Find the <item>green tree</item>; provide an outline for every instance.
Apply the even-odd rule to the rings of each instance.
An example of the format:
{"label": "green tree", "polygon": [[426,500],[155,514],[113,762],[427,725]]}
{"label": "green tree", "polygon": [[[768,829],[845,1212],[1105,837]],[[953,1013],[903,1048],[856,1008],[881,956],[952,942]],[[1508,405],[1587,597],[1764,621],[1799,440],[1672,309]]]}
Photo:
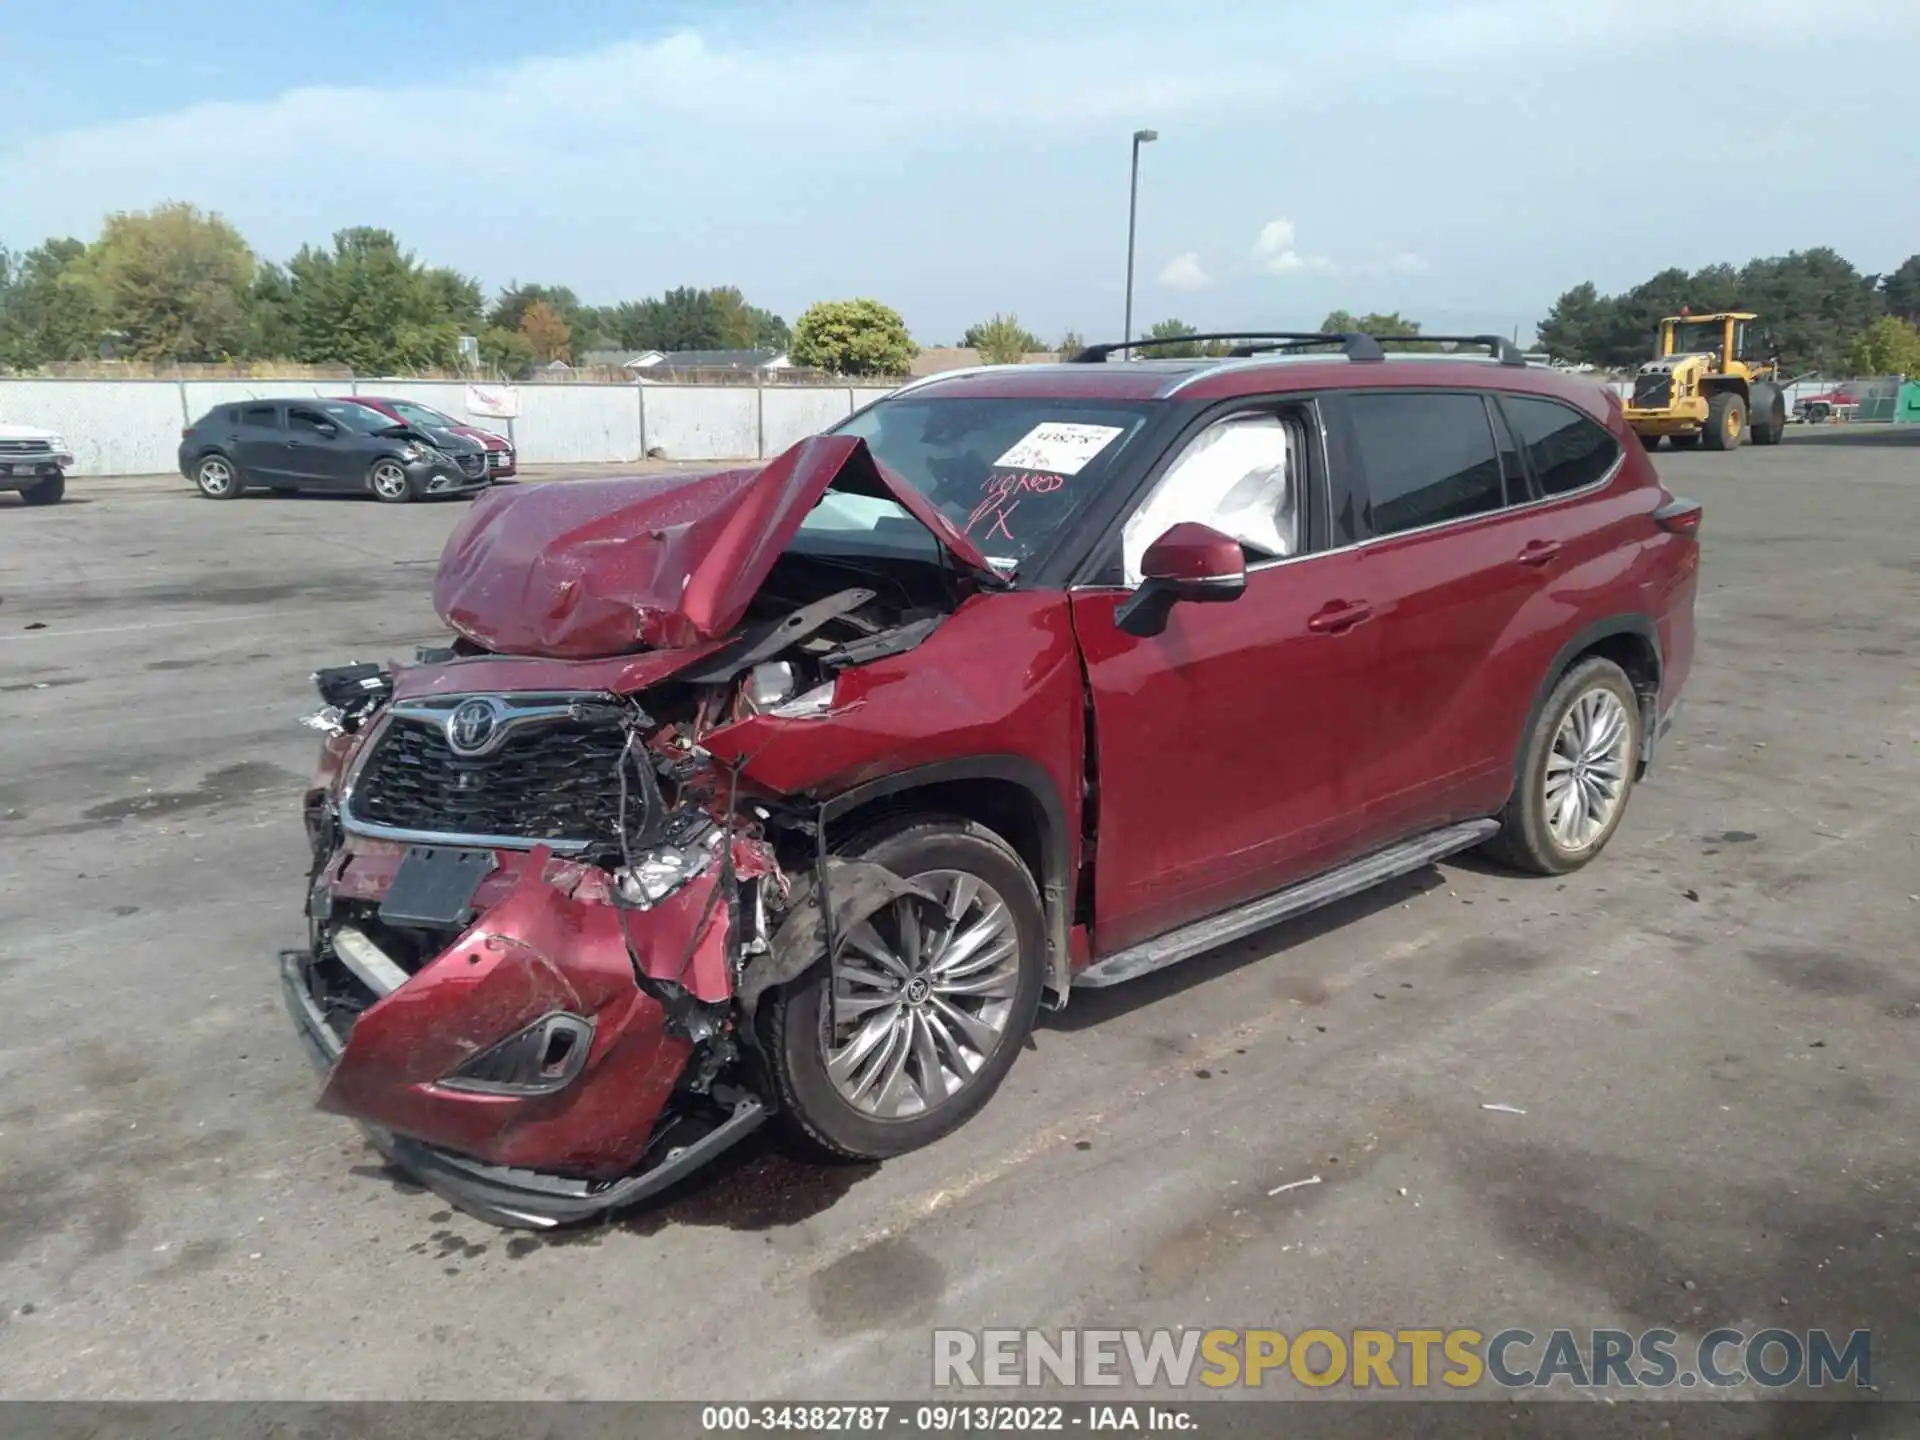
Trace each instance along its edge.
{"label": "green tree", "polygon": [[1062,335],[1055,347],[1056,354],[1063,360],[1072,360],[1085,346],[1085,342],[1080,332],[1069,328]]}
{"label": "green tree", "polygon": [[1885,310],[1890,314],[1920,324],[1920,253],[1909,257],[1892,272],[1881,279],[1879,288]]}
{"label": "green tree", "polygon": [[294,352],[294,343],[290,331],[292,288],[286,269],[272,263],[265,263],[256,272],[247,304],[247,332],[243,353],[250,358],[290,358]]}
{"label": "green tree", "polygon": [[1600,297],[1593,282],[1584,282],[1562,294],[1537,328],[1536,345],[1558,361],[1589,362],[1603,350],[1615,313],[1615,302],[1609,297]]}
{"label": "green tree", "polygon": [[0,253],[0,367],[27,371],[51,362],[83,359],[97,354],[102,327],[86,287],[68,282],[68,275],[86,253],[86,244],[74,238],[55,238],[23,254]]}
{"label": "green tree", "polygon": [[478,337],[482,360],[488,367],[510,377],[516,377],[526,372],[534,364],[535,356],[532,346],[519,330],[509,330],[499,327],[488,327]]}
{"label": "green tree", "polygon": [[795,364],[847,375],[900,375],[906,373],[918,350],[898,312],[873,299],[818,302],[801,315],[795,326],[790,355]]}
{"label": "green tree", "polygon": [[1344,310],[1336,310],[1327,316],[1320,327],[1323,332],[1336,333],[1361,333],[1380,336],[1417,335],[1421,333],[1420,322],[1409,319],[1396,312],[1371,312],[1357,316]]}
{"label": "green tree", "polygon": [[254,255],[237,231],[221,217],[177,201],[143,213],[117,213],[108,217],[100,237],[62,279],[85,290],[93,310],[124,355],[146,361],[209,361],[244,352],[248,339],[248,301],[255,271]]}
{"label": "green tree", "polygon": [[1019,324],[1017,316],[996,314],[991,320],[971,325],[962,338],[962,346],[977,350],[984,361],[990,364],[1017,364],[1028,352],[1041,350],[1042,344],[1036,336]]}
{"label": "green tree", "polygon": [[330,250],[305,246],[288,265],[287,331],[294,359],[319,363],[341,363],[364,375],[398,368],[449,367],[457,362],[457,336],[477,329],[480,304],[477,284],[452,272],[421,267],[388,230],[358,227],[336,233]]}
{"label": "green tree", "polygon": [[791,332],[783,319],[774,313],[749,304],[737,287],[725,286],[705,292],[712,299],[718,322],[718,343],[711,348],[748,350],[757,349],[785,350],[791,342]]}
{"label": "green tree", "polygon": [[1920,327],[1900,317],[1889,315],[1876,319],[1861,334],[1847,352],[1846,367],[1849,373],[1866,376],[1897,375],[1920,378]]}
{"label": "green tree", "polygon": [[[1150,340],[1180,342],[1182,338],[1197,333],[1195,327],[1176,318],[1169,318],[1156,323],[1148,330],[1146,338]],[[1156,344],[1141,352],[1153,358],[1187,358],[1200,356],[1202,350],[1197,342]]]}

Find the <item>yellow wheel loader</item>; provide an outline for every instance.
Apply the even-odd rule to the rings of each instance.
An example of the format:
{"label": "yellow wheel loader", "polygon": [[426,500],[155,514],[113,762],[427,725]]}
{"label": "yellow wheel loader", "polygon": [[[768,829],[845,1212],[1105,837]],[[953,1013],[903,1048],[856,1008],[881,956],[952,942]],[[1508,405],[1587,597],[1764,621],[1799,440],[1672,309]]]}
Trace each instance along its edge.
{"label": "yellow wheel loader", "polygon": [[1639,367],[1624,417],[1649,451],[1665,436],[1675,448],[1735,449],[1749,436],[1756,445],[1778,444],[1786,426],[1785,398],[1779,387],[1771,338],[1756,326],[1757,315],[1740,311],[1691,316],[1683,307],[1682,314],[1660,320],[1654,358]]}

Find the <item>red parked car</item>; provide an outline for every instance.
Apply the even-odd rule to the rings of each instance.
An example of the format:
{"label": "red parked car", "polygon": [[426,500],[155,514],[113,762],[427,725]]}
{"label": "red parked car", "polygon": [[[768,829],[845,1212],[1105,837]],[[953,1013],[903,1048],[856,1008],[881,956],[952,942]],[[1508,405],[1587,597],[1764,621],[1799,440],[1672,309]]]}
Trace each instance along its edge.
{"label": "red parked car", "polygon": [[1674,713],[1692,660],[1700,507],[1665,491],[1607,388],[1533,366],[1491,339],[1487,357],[1387,354],[1372,336],[1257,337],[1232,358],[1098,363],[1122,347],[1095,347],[1074,364],[988,368],[917,381],[759,468],[489,492],[460,522],[443,553],[433,595],[454,641],[393,672],[369,664],[319,673],[328,739],[305,807],[312,844],[309,945],[282,958],[290,1009],[328,1071],[322,1107],[358,1118],[396,1163],[474,1214],[511,1226],[563,1223],[656,1193],[773,1115],[826,1152],[880,1158],[932,1142],[976,1113],[1003,1080],[1043,1006],[1157,969],[1473,845],[1538,874],[1575,871],[1606,846]]}
{"label": "red parked car", "polygon": [[398,421],[430,431],[443,430],[473,441],[483,447],[486,453],[489,477],[495,479],[510,478],[517,473],[516,455],[512,442],[506,437],[458,419],[416,401],[386,397],[355,395],[337,398],[352,401],[375,409]]}

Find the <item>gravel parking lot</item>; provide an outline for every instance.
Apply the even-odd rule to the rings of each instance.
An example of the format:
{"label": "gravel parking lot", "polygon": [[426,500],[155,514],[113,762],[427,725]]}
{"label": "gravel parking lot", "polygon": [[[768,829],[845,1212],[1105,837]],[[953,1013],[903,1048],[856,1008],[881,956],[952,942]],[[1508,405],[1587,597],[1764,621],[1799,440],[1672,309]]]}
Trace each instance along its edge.
{"label": "gravel parking lot", "polygon": [[1046,1021],[989,1110],[944,1144],[881,1166],[819,1166],[759,1142],[663,1205],[556,1238],[493,1232],[391,1176],[347,1122],[312,1111],[316,1082],[282,1010],[273,955],[298,940],[305,851],[296,805],[315,737],[298,726],[316,664],[402,655],[440,634],[427,597],[434,559],[459,506],[259,497],[215,506],[177,485],[70,487],[73,503],[39,511],[0,499],[0,1393],[16,1397],[852,1397],[926,1392],[932,1326],[1566,1326],[1871,1328],[1881,1396],[1920,1399],[1916,1175],[1920,1135],[1920,432],[1798,434],[1776,450],[1658,456],[1668,485],[1707,504],[1699,653],[1682,726],[1603,861],[1566,881],[1518,878],[1469,859],[1123,988],[1083,994]]}

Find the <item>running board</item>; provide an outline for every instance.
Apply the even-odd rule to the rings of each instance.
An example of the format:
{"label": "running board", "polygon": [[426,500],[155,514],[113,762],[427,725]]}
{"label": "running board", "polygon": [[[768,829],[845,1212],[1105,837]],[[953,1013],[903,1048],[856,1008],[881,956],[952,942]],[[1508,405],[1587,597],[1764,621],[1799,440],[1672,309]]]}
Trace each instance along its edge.
{"label": "running board", "polygon": [[1074,986],[1103,987],[1121,983],[1166,967],[1244,937],[1277,922],[1360,892],[1384,881],[1416,871],[1444,857],[1483,842],[1499,830],[1498,822],[1489,819],[1461,823],[1414,837],[1286,889],[1182,927],[1100,960],[1072,977]]}

